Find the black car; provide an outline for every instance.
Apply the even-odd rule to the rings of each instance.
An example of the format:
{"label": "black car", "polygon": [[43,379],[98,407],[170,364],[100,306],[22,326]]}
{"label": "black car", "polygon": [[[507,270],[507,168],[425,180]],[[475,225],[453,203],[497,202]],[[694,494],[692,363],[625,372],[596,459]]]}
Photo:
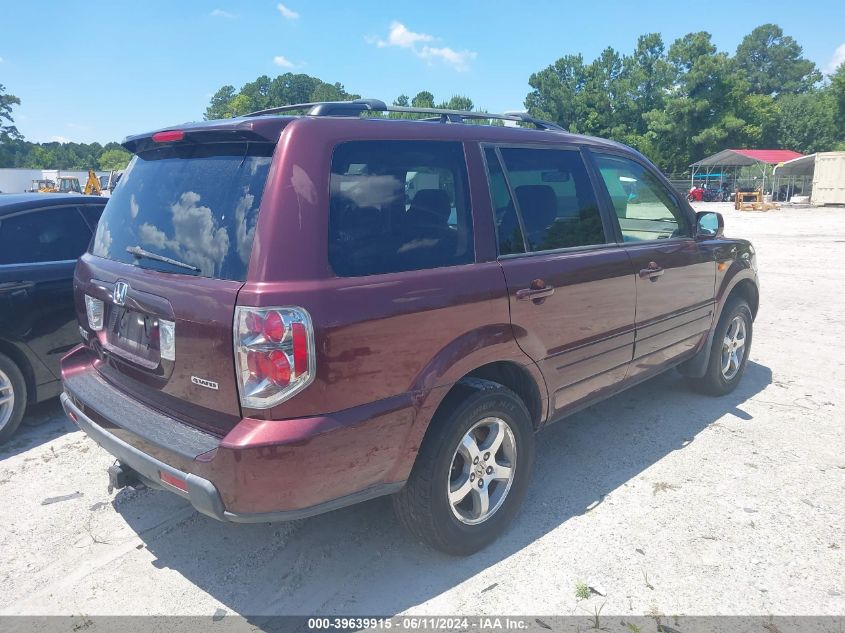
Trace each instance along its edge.
{"label": "black car", "polygon": [[0,195],[0,444],[12,435],[22,419],[26,406],[59,395],[61,388],[59,364],[61,357],[79,341],[73,302],[72,278],[77,258],[87,249],[107,199],[93,196],[29,193]]}

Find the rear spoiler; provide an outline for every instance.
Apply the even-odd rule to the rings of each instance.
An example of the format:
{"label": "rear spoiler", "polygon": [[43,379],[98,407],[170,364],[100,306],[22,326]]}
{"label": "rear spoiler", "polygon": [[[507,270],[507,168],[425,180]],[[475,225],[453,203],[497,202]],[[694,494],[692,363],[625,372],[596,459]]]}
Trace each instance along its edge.
{"label": "rear spoiler", "polygon": [[148,133],[126,137],[121,145],[129,151],[135,154],[165,146],[187,143],[195,144],[204,143],[240,143],[247,142],[276,143],[283,128],[291,120],[277,117],[275,122],[268,125],[267,121],[255,120],[229,119],[221,121],[198,123],[190,123]]}
{"label": "rear spoiler", "polygon": [[181,144],[258,142],[267,143],[274,142],[257,133],[243,130],[229,129],[231,130],[185,130],[183,135],[177,140],[156,141],[154,137],[159,133],[140,135],[126,138],[121,145],[132,153],[136,154],[169,145]]}

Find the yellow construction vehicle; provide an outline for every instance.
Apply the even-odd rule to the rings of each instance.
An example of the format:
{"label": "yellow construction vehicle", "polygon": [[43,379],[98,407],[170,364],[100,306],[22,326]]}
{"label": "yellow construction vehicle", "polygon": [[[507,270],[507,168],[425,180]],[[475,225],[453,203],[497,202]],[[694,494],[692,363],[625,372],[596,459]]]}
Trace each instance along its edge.
{"label": "yellow construction vehicle", "polygon": [[83,191],[84,195],[95,195],[99,196],[102,195],[102,190],[100,182],[94,171],[89,168],[87,181]]}
{"label": "yellow construction vehicle", "polygon": [[37,191],[43,193],[82,193],[78,178],[74,177],[57,177],[58,184],[54,180],[42,179],[37,179],[32,181],[32,191]]}
{"label": "yellow construction vehicle", "polygon": [[55,183],[53,180],[45,179],[33,179],[31,187],[29,191],[34,192],[49,193],[57,191]]}

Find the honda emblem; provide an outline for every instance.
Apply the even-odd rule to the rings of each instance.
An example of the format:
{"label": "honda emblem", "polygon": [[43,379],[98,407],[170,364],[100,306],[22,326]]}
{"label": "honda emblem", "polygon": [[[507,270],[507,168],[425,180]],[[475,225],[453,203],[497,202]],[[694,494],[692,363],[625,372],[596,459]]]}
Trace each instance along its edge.
{"label": "honda emblem", "polygon": [[127,283],[123,281],[117,281],[114,287],[113,296],[114,303],[121,306],[124,305],[129,287]]}

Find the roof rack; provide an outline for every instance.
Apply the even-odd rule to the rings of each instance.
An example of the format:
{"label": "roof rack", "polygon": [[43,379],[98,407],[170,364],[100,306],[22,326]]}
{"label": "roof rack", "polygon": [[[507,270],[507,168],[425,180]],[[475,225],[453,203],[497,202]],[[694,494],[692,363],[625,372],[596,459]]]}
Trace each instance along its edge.
{"label": "roof rack", "polygon": [[420,120],[427,121],[438,121],[444,123],[462,123],[468,120],[505,120],[532,124],[539,130],[567,131],[564,128],[554,123],[534,118],[523,112],[507,112],[502,114],[433,108],[388,105],[383,101],[375,99],[359,99],[351,101],[332,101],[295,104],[271,108],[245,114],[246,117],[285,113],[300,110],[307,110],[306,116],[357,116],[363,112],[395,112],[433,115]]}

